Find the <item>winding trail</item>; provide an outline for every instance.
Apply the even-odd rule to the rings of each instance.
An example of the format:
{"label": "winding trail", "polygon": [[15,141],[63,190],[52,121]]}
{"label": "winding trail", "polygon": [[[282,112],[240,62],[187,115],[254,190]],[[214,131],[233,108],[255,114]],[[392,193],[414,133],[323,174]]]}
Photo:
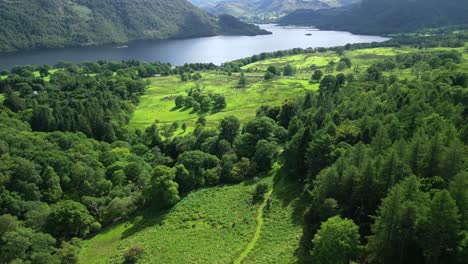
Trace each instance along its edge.
{"label": "winding trail", "polygon": [[263,216],[264,208],[266,207],[268,199],[271,195],[273,191],[273,189],[267,193],[266,197],[263,202],[259,207],[257,210],[257,218],[256,216],[257,225],[255,233],[253,238],[249,243],[246,248],[241,254],[234,262],[234,264],[241,264],[243,260],[244,260],[254,247],[260,236],[262,226],[263,226],[264,221]]}

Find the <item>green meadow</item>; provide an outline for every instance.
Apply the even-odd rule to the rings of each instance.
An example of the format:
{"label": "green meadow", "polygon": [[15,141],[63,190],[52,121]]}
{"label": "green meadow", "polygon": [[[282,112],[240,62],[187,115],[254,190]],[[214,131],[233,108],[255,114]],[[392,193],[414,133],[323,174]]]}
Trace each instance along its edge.
{"label": "green meadow", "polygon": [[[129,125],[132,128],[143,130],[155,122],[162,124],[185,123],[188,128],[186,132],[192,131],[199,116],[190,109],[175,109],[175,98],[179,95],[187,95],[187,90],[196,87],[200,87],[206,91],[210,91],[224,95],[228,106],[220,112],[204,114],[207,120],[207,126],[215,126],[226,116],[233,115],[237,117],[244,123],[254,117],[257,109],[263,105],[278,106],[287,100],[294,100],[304,96],[307,91],[318,89],[318,83],[309,84],[313,71],[310,66],[314,65],[326,74],[326,67],[330,61],[338,62],[342,56],[350,58],[353,66],[341,72],[335,71],[331,74],[346,73],[360,74],[372,63],[401,54],[418,51],[414,48],[405,47],[403,48],[375,48],[347,51],[340,57],[335,52],[329,51],[321,53],[292,55],[256,62],[243,67],[247,81],[246,88],[238,87],[240,77],[239,73],[229,74],[211,71],[202,71],[202,80],[196,81],[181,82],[179,76],[148,78],[150,84],[135,111]],[[297,71],[295,75],[290,77],[281,76],[269,81],[264,81],[263,77],[266,70],[271,64],[281,70],[287,65],[293,65]],[[395,70],[384,74],[396,74],[401,78],[413,78],[409,70]],[[183,130],[179,129],[178,134],[182,134]],[[463,48],[457,49],[463,52]],[[466,63],[461,67],[467,67]],[[464,51],[464,56],[468,56]]]}
{"label": "green meadow", "polygon": [[[116,224],[92,238],[83,242],[79,263],[88,264],[122,263],[122,256],[126,249],[136,245],[145,248],[143,258],[137,263],[292,263],[301,260],[301,254],[297,252],[302,236],[302,213],[304,205],[297,196],[299,185],[287,181],[278,163],[270,176],[260,179],[253,179],[240,184],[217,187],[195,191],[185,197],[173,208],[168,211],[147,210],[129,220]],[[266,194],[263,203],[252,204],[252,195],[257,183],[267,183],[270,187],[270,193]],[[266,202],[270,196],[272,205],[267,207]]]}
{"label": "green meadow", "polygon": [[160,124],[177,122],[187,124],[189,128],[193,128],[199,116],[197,113],[193,113],[191,109],[175,109],[175,97],[179,95],[187,95],[186,91],[191,88],[198,86],[205,90],[223,94],[227,102],[227,107],[219,112],[206,114],[207,122],[207,126],[215,126],[226,116],[234,115],[244,122],[253,118],[257,109],[262,105],[280,106],[286,100],[304,96],[307,90],[313,90],[318,88],[318,84],[309,84],[309,80],[310,76],[305,75],[301,75],[285,78],[280,78],[270,81],[263,81],[263,73],[259,72],[253,73],[246,73],[247,83],[245,88],[238,87],[238,83],[240,78],[239,74],[234,74],[230,75],[212,72],[202,72],[202,80],[194,82],[181,82],[179,76],[174,76],[155,78],[150,79],[151,84],[147,89],[138,106],[130,123],[130,127],[142,129],[152,124],[157,120]]}
{"label": "green meadow", "polygon": [[109,228],[93,238],[84,242],[80,257],[80,263],[87,264],[110,263],[122,263],[122,253],[128,248],[135,245],[140,245],[146,250],[141,263],[229,263],[234,261],[245,249],[252,239],[257,226],[256,215],[260,204],[252,204],[252,194],[257,183],[263,182],[271,185],[272,177],[268,177],[261,180],[251,180],[241,184],[204,189],[193,192],[183,199],[174,207],[166,212],[148,210],[126,222],[121,223]]}

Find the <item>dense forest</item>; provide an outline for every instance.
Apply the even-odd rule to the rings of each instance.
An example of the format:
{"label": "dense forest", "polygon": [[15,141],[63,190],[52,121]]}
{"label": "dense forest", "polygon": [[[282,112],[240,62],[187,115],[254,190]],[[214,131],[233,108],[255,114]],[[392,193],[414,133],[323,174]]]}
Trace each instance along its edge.
{"label": "dense forest", "polygon": [[468,2],[463,0],[363,0],[362,2],[352,6],[328,10],[297,10],[279,20],[280,24],[307,25],[311,25],[326,29],[344,30],[357,33],[372,34],[385,34],[407,32],[412,32],[421,29],[464,24],[468,24]]}
{"label": "dense forest", "polygon": [[116,1],[104,0],[93,1],[87,0],[75,0],[71,1],[57,0],[28,0],[24,1],[0,1],[0,52],[44,48],[96,45],[114,43],[124,43],[134,40],[180,38],[207,36],[222,34],[229,35],[255,35],[268,33],[255,26],[243,23],[232,17],[228,16],[215,17],[193,6],[185,0],[147,0],[143,1],[129,0],[120,0]]}
{"label": "dense forest", "polygon": [[[308,208],[303,212],[304,230],[302,250],[318,263],[465,263],[468,252],[468,176],[467,168],[468,120],[468,74],[461,64],[465,61],[461,52],[453,49],[421,50],[379,60],[365,68],[355,68],[352,74],[341,74],[339,67],[352,68],[354,62],[346,57],[346,52],[372,44],[358,44],[328,49],[341,56],[339,63],[327,66],[326,70],[317,69],[309,82],[319,84],[319,91],[312,91],[302,98],[288,100],[281,106],[260,106],[254,119],[242,124],[236,116],[227,116],[214,128],[208,127],[202,113],[194,131],[182,136],[173,136],[176,125],[168,126],[156,122],[143,131],[130,129],[126,125],[148,84],[146,78],[158,75],[174,75],[182,78],[197,78],[197,71],[237,72],[242,65],[272,57],[278,57],[296,53],[323,52],[327,49],[295,50],[264,54],[218,66],[210,64],[190,64],[179,67],[159,63],[119,62],[101,62],[76,65],[61,63],[54,66],[18,67],[1,73],[0,92],[5,96],[0,111],[0,263],[77,263],[80,241],[141,209],[159,210],[172,207],[193,190],[225,184],[231,184],[268,174],[275,164],[282,164],[288,178],[302,186],[301,196]],[[407,37],[376,45],[406,45],[440,47],[460,47],[467,41],[466,35],[459,33],[425,38]],[[189,107],[206,102],[209,107],[200,112],[221,109],[228,103],[219,94],[206,94],[196,87],[180,98],[173,98],[177,107]],[[272,65],[264,75],[293,75],[294,68],[277,69]],[[139,252],[125,253],[127,263],[133,263]],[[410,71],[410,76],[400,77],[394,69]],[[257,192],[262,196],[266,191],[260,186]]]}

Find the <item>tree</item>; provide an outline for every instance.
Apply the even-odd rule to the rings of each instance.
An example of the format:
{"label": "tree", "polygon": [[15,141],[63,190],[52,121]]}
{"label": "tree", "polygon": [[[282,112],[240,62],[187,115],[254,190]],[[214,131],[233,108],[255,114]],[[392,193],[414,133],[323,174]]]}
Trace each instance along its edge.
{"label": "tree", "polygon": [[183,186],[188,186],[192,189],[194,189],[205,186],[204,171],[218,167],[220,160],[215,156],[198,150],[196,151],[186,151],[180,155],[178,161],[178,165],[181,164],[188,170],[189,174],[187,181]]}
{"label": "tree", "polygon": [[304,100],[303,107],[303,109],[308,109],[312,107],[313,105],[313,98],[312,93],[309,92],[308,91]]}
{"label": "tree", "polygon": [[30,263],[49,264],[47,263],[58,264],[59,262],[56,256],[52,255],[55,249],[56,240],[51,235],[33,231],[32,229],[20,227],[15,230],[4,233],[0,238],[0,247],[2,254],[0,254],[0,262],[5,263],[17,263],[18,261],[25,260]]}
{"label": "tree", "polygon": [[266,81],[272,80],[275,76],[276,75],[268,71],[266,74],[265,72],[264,79]]}
{"label": "tree", "polygon": [[12,110],[12,111],[17,112],[24,110],[24,100],[17,95],[14,91],[9,91],[6,96],[5,100],[3,101],[3,105],[4,105]]}
{"label": "tree", "polygon": [[337,47],[336,50],[337,55],[339,56],[343,56],[345,51],[345,48],[341,47]]}
{"label": "tree", "polygon": [[125,197],[123,198],[115,197],[109,204],[106,208],[104,213],[106,221],[108,222],[112,222],[122,218],[124,218],[124,219],[136,209],[136,207],[131,197]]}
{"label": "tree", "polygon": [[62,264],[77,264],[79,261],[79,257],[80,249],[79,244],[80,240],[75,238],[68,242],[63,241],[61,245],[61,248],[57,251],[57,255],[60,259]]}
{"label": "tree", "polygon": [[341,74],[337,74],[336,77],[337,83],[339,87],[341,87],[345,85],[346,81],[346,76],[344,74],[340,73]]}
{"label": "tree", "polygon": [[192,75],[192,80],[197,81],[202,79],[202,75],[198,72]]}
{"label": "tree", "polygon": [[49,76],[49,71],[51,68],[49,65],[45,64],[40,66],[39,65],[38,70],[39,72],[41,77],[43,78],[47,76]]}
{"label": "tree", "polygon": [[214,110],[218,110],[218,111],[222,109],[226,108],[227,104],[226,101],[225,96],[220,94],[216,94],[213,98],[213,106]]}
{"label": "tree", "polygon": [[306,153],[305,153],[312,138],[312,132],[310,126],[303,128],[299,128],[299,130],[292,138],[287,146],[285,153],[287,154],[285,156],[287,161],[288,167],[295,172],[295,175],[302,179],[306,178],[307,167],[306,160]]}
{"label": "tree", "polygon": [[201,116],[197,119],[197,123],[196,123],[197,125],[206,126],[206,122],[207,120],[205,116]]}
{"label": "tree", "polygon": [[159,134],[158,129],[156,124],[152,124],[152,125],[148,127],[145,131],[144,138],[145,141],[144,141],[146,145],[151,148],[157,146],[161,146],[162,142],[162,140]]}
{"label": "tree", "polygon": [[174,126],[173,126],[169,124],[166,124],[162,126],[161,129],[162,136],[167,139],[169,139],[173,137],[175,131]]}
{"label": "tree", "polygon": [[297,113],[298,107],[295,103],[296,102],[289,101],[282,105],[281,110],[277,118],[278,122],[278,124],[282,126],[287,129],[288,128],[291,121],[295,114]]}
{"label": "tree", "polygon": [[244,134],[247,133],[251,134],[256,140],[257,141],[261,139],[267,139],[273,136],[274,130],[275,132],[275,127],[277,126],[273,120],[267,117],[257,117],[247,123],[244,128]]}
{"label": "tree", "polygon": [[[194,103],[193,101],[192,108],[193,108],[193,112],[197,113],[198,112],[201,110],[201,104],[195,101]],[[204,106],[206,111],[203,112],[208,112],[210,108],[208,107],[211,105],[211,101],[205,101],[206,104]]]}
{"label": "tree", "polygon": [[233,116],[228,116],[230,117],[225,117],[221,122],[219,127],[220,133],[219,138],[228,141],[232,145],[240,130],[240,122],[238,118]]}
{"label": "tree", "polygon": [[57,237],[63,238],[82,237],[86,236],[90,231],[91,224],[95,221],[89,213],[85,206],[77,202],[69,200],[63,200],[51,206],[51,212],[47,220],[47,227],[50,233]]}
{"label": "tree", "polygon": [[340,59],[340,62],[346,63],[345,64],[347,68],[351,68],[352,66],[351,60],[349,58],[345,57],[344,57]]}
{"label": "tree", "polygon": [[468,172],[464,171],[459,173],[454,177],[450,183],[449,188],[450,193],[456,202],[458,208],[461,215],[461,225],[464,230],[468,229]]}
{"label": "tree", "polygon": [[274,163],[277,153],[277,147],[276,145],[265,140],[260,140],[257,144],[255,154],[253,160],[256,164],[257,171],[260,172],[264,172],[269,171],[272,167]]}
{"label": "tree", "polygon": [[[334,138],[329,135],[325,133],[320,133],[309,143],[308,147],[305,152],[305,156],[307,167],[309,170],[310,175],[315,176],[323,169],[330,165],[333,161],[332,154],[335,148],[334,142]],[[308,136],[304,135],[305,138],[309,138]],[[305,141],[303,144],[307,144]],[[304,145],[300,148],[305,147]]]}
{"label": "tree", "polygon": [[358,228],[352,220],[342,218],[338,216],[334,216],[323,223],[315,236],[313,240],[313,248],[311,252],[314,262],[314,263],[325,264],[347,264],[356,259],[359,253],[360,237]]}
{"label": "tree", "polygon": [[245,88],[247,83],[247,78],[246,78],[244,73],[242,72],[240,75],[240,80],[239,78],[238,86],[242,88]]}
{"label": "tree", "polygon": [[272,65],[270,65],[267,69],[267,74],[268,72],[274,75],[278,75],[278,71],[276,67]]}
{"label": "tree", "polygon": [[406,179],[391,189],[388,194],[383,200],[374,224],[372,226],[372,236],[369,237],[369,241],[367,246],[369,253],[369,258],[370,262],[385,263],[412,263],[421,262],[423,252],[419,246],[422,227],[421,224],[427,222],[427,214],[429,210],[429,199],[427,195],[420,190],[420,184],[418,179],[414,176]]}
{"label": "tree", "polygon": [[175,179],[175,170],[165,166],[160,165],[155,167],[153,171],[149,186],[145,191],[146,195],[149,199],[150,204],[158,206],[167,207],[173,206],[180,200],[178,188],[178,184],[174,181]]}
{"label": "tree", "polygon": [[176,108],[182,108],[184,105],[185,101],[185,97],[181,95],[177,96],[175,100],[175,104]]}
{"label": "tree", "polygon": [[380,81],[383,77],[383,75],[379,68],[373,65],[367,69],[367,79],[370,81]]}
{"label": "tree", "polygon": [[45,200],[51,203],[53,203],[59,201],[63,193],[62,190],[60,183],[60,179],[53,168],[49,166],[46,169],[42,175],[43,181],[43,190],[44,188],[43,195]]}
{"label": "tree", "polygon": [[295,67],[291,66],[292,65],[289,65],[285,66],[285,67],[283,71],[283,75],[286,76],[292,76],[294,75],[296,71]]}
{"label": "tree", "polygon": [[257,184],[254,192],[253,195],[252,199],[254,203],[256,203],[264,200],[264,197],[266,193],[267,193],[269,188],[267,184],[263,183],[258,183],[260,184]]}
{"label": "tree", "polygon": [[[201,101],[200,104],[200,111],[204,113],[209,112],[212,106],[212,100],[208,96],[204,96]],[[222,99],[224,103],[224,108],[225,106],[225,100],[223,96]],[[195,112],[195,108],[194,106],[194,110]]]}
{"label": "tree", "polygon": [[184,73],[180,75],[181,81],[182,82],[186,82],[190,80],[191,78],[190,74],[186,73]]}
{"label": "tree", "polygon": [[392,142],[391,141],[388,135],[387,131],[385,127],[380,127],[377,131],[376,135],[372,138],[372,144],[371,142],[372,147],[374,150],[375,154],[380,155],[384,154],[385,151],[390,147]]}
{"label": "tree", "polygon": [[239,162],[238,162],[234,165],[230,174],[229,182],[240,182],[244,180],[247,176],[249,173],[251,166],[250,160],[246,158],[241,158]]}
{"label": "tree", "polygon": [[430,210],[425,228],[423,239],[421,241],[426,259],[426,263],[449,263],[451,258],[453,259],[455,250],[459,241],[460,221],[460,217],[456,203],[446,189],[435,194],[430,204]]}
{"label": "tree", "polygon": [[320,227],[321,223],[325,222],[328,219],[339,214],[339,208],[338,204],[336,200],[332,198],[328,198],[324,200],[320,199],[313,199],[311,203],[305,211],[304,216],[304,226],[303,233],[307,244],[307,248],[312,248],[312,240],[314,236],[317,232]]}
{"label": "tree", "polygon": [[323,72],[320,70],[315,70],[313,74],[311,79],[313,82],[317,82],[321,80],[323,76]]}
{"label": "tree", "polygon": [[412,72],[416,77],[416,79],[419,79],[421,74],[422,73],[431,69],[431,66],[426,62],[422,61],[418,61],[412,68],[411,70]]}
{"label": "tree", "polygon": [[124,259],[124,264],[132,264],[137,263],[137,262],[142,256],[145,250],[143,249],[145,248],[139,245],[134,245],[126,249],[123,255]]}
{"label": "tree", "polygon": [[337,80],[335,76],[331,75],[327,75],[321,80],[319,88],[319,93],[322,94],[330,93],[333,94],[338,92],[339,90],[339,85]]}
{"label": "tree", "polygon": [[348,68],[346,63],[342,61],[340,61],[337,66],[336,68],[338,72],[339,70],[340,72]]}
{"label": "tree", "polygon": [[144,172],[142,165],[143,164],[141,164],[137,162],[130,162],[125,166],[124,171],[126,179],[134,183],[138,183],[140,179],[141,179]]}
{"label": "tree", "polygon": [[449,180],[462,171],[464,157],[466,156],[463,143],[457,139],[453,139],[450,143],[448,147],[445,151],[441,160],[441,175],[445,180]]}

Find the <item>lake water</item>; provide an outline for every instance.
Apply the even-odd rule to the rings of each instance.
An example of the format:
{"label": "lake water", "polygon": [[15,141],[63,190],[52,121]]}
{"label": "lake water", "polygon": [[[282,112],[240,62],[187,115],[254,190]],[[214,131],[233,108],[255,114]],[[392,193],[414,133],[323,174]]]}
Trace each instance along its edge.
{"label": "lake water", "polygon": [[[155,41],[136,41],[123,46],[113,45],[109,46],[51,49],[9,53],[0,53],[0,69],[6,69],[18,65],[28,65],[47,64],[52,65],[59,61],[79,62],[105,60],[109,61],[134,60],[149,62],[155,61],[168,62],[174,65],[199,62],[219,64],[237,59],[246,57],[261,53],[295,48],[322,47],[329,47],[355,43],[384,42],[387,38],[376,36],[355,35],[347,32],[329,31],[323,31],[305,27],[285,27],[268,24],[259,26],[273,33],[272,35],[256,36],[220,36],[186,39]],[[313,35],[307,37],[309,33]]]}

